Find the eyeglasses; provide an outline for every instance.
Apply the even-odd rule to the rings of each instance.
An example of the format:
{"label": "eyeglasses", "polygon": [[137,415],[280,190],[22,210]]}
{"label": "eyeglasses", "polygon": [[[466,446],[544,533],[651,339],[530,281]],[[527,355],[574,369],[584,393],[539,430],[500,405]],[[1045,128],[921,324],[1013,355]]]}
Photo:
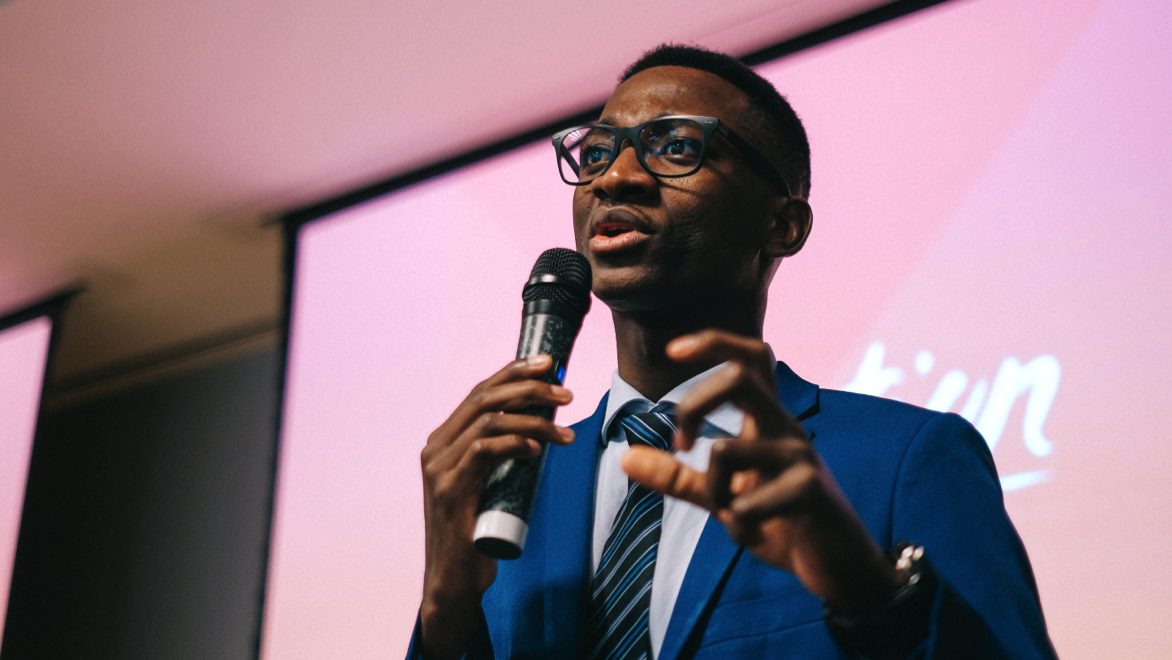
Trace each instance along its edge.
{"label": "eyeglasses", "polygon": [[628,142],[633,146],[639,163],[650,173],[658,177],[672,178],[691,175],[700,169],[708,142],[713,133],[720,133],[741,152],[750,167],[770,181],[777,184],[790,196],[791,190],[784,176],[757,150],[716,118],[703,116],[676,115],[657,118],[639,125],[622,128],[596,122],[558,132],[552,139],[557,154],[560,176],[565,183],[576,186],[586,185],[607,171],[618,155],[624,143]]}

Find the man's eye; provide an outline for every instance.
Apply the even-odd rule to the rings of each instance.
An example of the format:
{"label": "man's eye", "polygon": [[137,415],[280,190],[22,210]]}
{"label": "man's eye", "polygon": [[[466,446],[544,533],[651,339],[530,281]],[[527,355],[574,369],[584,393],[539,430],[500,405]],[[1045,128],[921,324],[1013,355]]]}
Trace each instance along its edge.
{"label": "man's eye", "polygon": [[598,145],[587,145],[582,148],[580,156],[580,161],[582,166],[587,166],[596,165],[605,161],[609,156],[609,149]]}
{"label": "man's eye", "polygon": [[660,156],[683,159],[689,159],[693,160],[699,157],[700,149],[700,143],[694,140],[683,138],[675,138],[660,145],[655,148],[654,153],[656,156]]}

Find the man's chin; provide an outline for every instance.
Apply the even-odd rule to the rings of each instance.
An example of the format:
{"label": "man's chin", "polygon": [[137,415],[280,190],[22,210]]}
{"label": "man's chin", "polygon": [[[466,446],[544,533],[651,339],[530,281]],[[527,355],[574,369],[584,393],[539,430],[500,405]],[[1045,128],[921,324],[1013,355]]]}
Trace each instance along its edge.
{"label": "man's chin", "polygon": [[631,286],[616,286],[596,283],[592,291],[595,297],[613,311],[627,311],[646,307],[645,299],[649,296],[639,288]]}
{"label": "man's chin", "polygon": [[649,277],[601,277],[595,273],[593,294],[612,311],[621,312],[649,311],[662,309],[670,304],[677,296],[672,294],[677,290]]}

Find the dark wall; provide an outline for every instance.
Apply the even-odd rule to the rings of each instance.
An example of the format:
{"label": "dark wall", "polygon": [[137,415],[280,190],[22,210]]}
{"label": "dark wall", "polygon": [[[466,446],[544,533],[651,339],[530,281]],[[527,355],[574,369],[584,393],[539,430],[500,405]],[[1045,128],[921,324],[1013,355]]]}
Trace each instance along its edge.
{"label": "dark wall", "polygon": [[2,651],[3,660],[22,658],[93,658],[240,659],[254,657],[268,530],[280,363],[277,346],[269,345],[46,413],[41,422],[32,460]]}

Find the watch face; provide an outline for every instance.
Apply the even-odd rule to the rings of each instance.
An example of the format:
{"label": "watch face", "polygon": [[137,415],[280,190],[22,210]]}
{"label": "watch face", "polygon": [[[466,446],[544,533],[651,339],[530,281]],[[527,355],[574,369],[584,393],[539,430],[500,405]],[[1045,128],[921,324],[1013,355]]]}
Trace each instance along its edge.
{"label": "watch face", "polygon": [[898,552],[895,563],[895,568],[900,571],[904,571],[912,574],[909,583],[911,582],[912,578],[917,578],[918,570],[915,570],[918,564],[922,559],[924,555],[924,547],[907,543],[897,546]]}

